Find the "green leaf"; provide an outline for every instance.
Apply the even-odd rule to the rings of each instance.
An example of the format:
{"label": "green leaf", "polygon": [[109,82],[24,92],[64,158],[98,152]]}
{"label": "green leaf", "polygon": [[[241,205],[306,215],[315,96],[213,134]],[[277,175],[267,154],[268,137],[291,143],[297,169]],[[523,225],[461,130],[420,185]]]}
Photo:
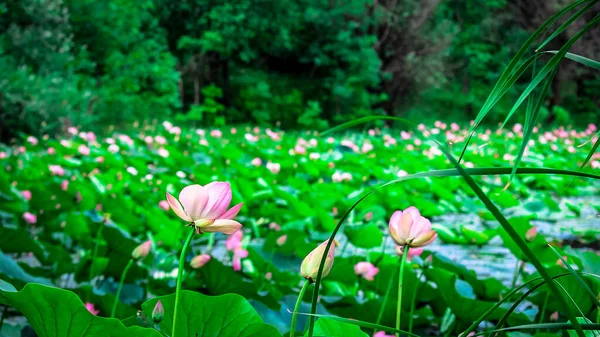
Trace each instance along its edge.
{"label": "green leaf", "polygon": [[370,248],[382,246],[381,245],[383,241],[383,236],[382,232],[376,224],[372,223],[368,223],[368,224],[356,226],[346,227],[344,232],[348,237],[348,239],[354,246],[362,248]]}
{"label": "green leaf", "polygon": [[[177,335],[183,336],[204,337],[214,336],[225,337],[243,337],[282,336],[272,325],[265,324],[249,303],[244,297],[234,294],[229,294],[218,296],[208,296],[196,292],[184,290],[181,295],[178,319],[176,330]],[[142,310],[147,317],[151,317],[157,301],[161,301],[165,311],[164,320],[159,324],[162,332],[172,332],[172,320],[176,295],[172,294],[147,301],[142,306]]]}
{"label": "green leaf", "polygon": [[325,317],[317,320],[315,326],[315,332],[316,336],[339,337],[369,337],[366,333],[361,330],[359,326],[326,318]]}
{"label": "green leaf", "polygon": [[98,336],[125,337],[161,337],[160,333],[152,329],[137,327],[126,328],[119,320],[94,316],[88,311],[79,297],[70,291],[31,283],[26,285],[21,291],[15,292],[0,286],[0,303],[11,306],[22,313],[27,319],[39,337],[94,337]]}

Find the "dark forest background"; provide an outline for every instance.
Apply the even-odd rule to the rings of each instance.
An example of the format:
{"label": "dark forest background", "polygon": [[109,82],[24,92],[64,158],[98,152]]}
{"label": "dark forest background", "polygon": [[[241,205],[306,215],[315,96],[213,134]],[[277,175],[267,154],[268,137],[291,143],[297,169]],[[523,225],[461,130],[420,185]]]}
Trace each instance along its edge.
{"label": "dark forest background", "polygon": [[[376,114],[394,115],[420,120],[437,118],[445,120],[466,121],[474,117],[503,69],[531,32],[550,16],[571,1],[555,0],[367,0],[137,0],[5,0],[0,3],[0,101],[1,137],[6,140],[19,132],[31,134],[56,133],[73,124],[95,130],[110,125],[123,126],[135,122],[167,119],[197,126],[222,126],[226,124],[247,123],[295,128],[322,129],[353,118]],[[542,116],[549,123],[586,123],[595,121],[600,114],[600,79],[595,71],[567,59],[557,74]],[[600,32],[596,29],[586,33],[570,51],[593,59],[600,59]],[[530,76],[525,76],[485,121],[494,124],[501,120]],[[556,50],[599,11],[598,5],[544,49]]]}

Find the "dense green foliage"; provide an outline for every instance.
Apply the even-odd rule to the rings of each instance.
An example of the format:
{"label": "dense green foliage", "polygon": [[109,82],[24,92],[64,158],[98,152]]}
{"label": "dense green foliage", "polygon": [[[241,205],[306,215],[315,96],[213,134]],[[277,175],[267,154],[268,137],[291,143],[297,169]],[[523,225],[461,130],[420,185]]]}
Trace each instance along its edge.
{"label": "dense green foliage", "polygon": [[[489,92],[490,87],[527,35],[563,3],[557,0],[536,2],[495,0],[475,4],[467,0],[429,1],[301,0],[261,1],[259,5],[252,1],[184,0],[99,1],[83,0],[9,0],[0,3],[0,117],[3,122],[0,138],[7,139],[19,131],[31,134],[42,134],[72,125],[99,128],[107,124],[122,124],[157,117],[177,116],[179,120],[200,125],[221,125],[225,123],[254,122],[264,125],[321,128],[355,117],[376,114],[472,118]],[[568,111],[575,114],[597,111],[600,90],[597,78],[579,70],[583,66],[568,63],[560,69],[553,86],[548,111],[561,122],[570,120]],[[582,55],[596,59],[600,52],[595,34],[588,34],[572,48]],[[577,31],[573,27],[545,49],[556,49]],[[490,121],[500,120],[514,94],[498,106]],[[518,93],[518,84],[511,93]]]}
{"label": "dense green foliage", "polygon": [[[70,135],[59,140],[28,138],[24,146],[0,146],[0,276],[22,292],[7,291],[0,281],[0,303],[11,305],[29,318],[32,326],[44,336],[44,327],[56,325],[76,330],[93,322],[98,331],[113,330],[114,336],[134,335],[142,329],[124,328],[118,321],[90,316],[81,302],[93,303],[100,317],[108,317],[120,276],[136,245],[150,238],[153,243],[152,253],[129,269],[115,315],[127,326],[140,325],[149,329],[148,318],[158,296],[164,302],[166,317],[160,325],[163,332],[171,330],[175,268],[183,239],[191,229],[165,205],[165,191],[175,195],[186,185],[230,180],[234,203],[245,202],[237,218],[243,225],[240,242],[248,253],[235,268],[236,253],[227,245],[230,238],[220,233],[197,235],[184,258],[183,289],[195,291],[184,293],[182,327],[189,326],[207,336],[223,328],[223,337],[247,331],[249,336],[257,329],[271,329],[262,320],[284,333],[289,329],[290,311],[302,279],[299,273],[301,259],[328,236],[345,211],[370,189],[408,174],[421,172],[421,179],[408,180],[379,189],[357,206],[338,234],[342,246],[336,252],[335,262],[321,289],[320,311],[373,323],[380,307],[386,308],[380,324],[393,327],[395,289],[385,307],[383,297],[398,268],[398,258],[387,233],[387,222],[392,211],[414,205],[432,221],[440,239],[412,261],[405,274],[404,330],[409,328],[408,318],[414,316],[413,330],[423,336],[432,329],[457,335],[512,290],[500,273],[482,274],[476,263],[493,263],[494,247],[505,246],[499,259],[511,275],[513,267],[506,262],[528,261],[504,229],[498,224],[457,172],[439,171],[450,167],[439,146],[427,140],[436,134],[454,143],[451,152],[460,152],[467,129],[456,124],[421,127],[413,132],[385,129],[323,137],[308,133],[285,132],[259,128],[201,129],[178,127],[166,122],[155,127],[141,128],[134,133],[115,133],[106,139],[71,128]],[[539,175],[517,175],[508,189],[504,189],[524,130],[517,124],[510,131],[486,130],[470,141],[464,164],[496,205],[509,216],[510,223],[553,276],[567,272],[547,245],[553,241],[562,255],[580,271],[597,272],[600,261],[593,249],[599,235],[593,219],[600,208],[597,198],[600,158],[596,153],[580,174],[576,171],[593,145],[589,142],[575,149],[596,132],[594,124],[585,129],[536,129],[523,160],[530,167],[569,169],[588,178],[563,176],[557,171],[541,171]],[[508,317],[507,326],[549,321],[555,311],[564,322],[564,309],[555,301],[545,302],[550,293],[544,286],[527,298],[535,310],[519,310]],[[574,278],[564,277],[560,281],[585,316],[594,318],[599,310]],[[580,218],[580,226],[561,229],[568,239],[529,234],[542,220]],[[314,331],[331,336],[363,336],[368,329],[319,319]],[[372,281],[355,274],[353,266],[366,260],[380,268]],[[515,270],[515,282],[522,284],[536,278],[536,272],[526,268]],[[201,252],[213,258],[200,269],[190,268],[190,260]],[[510,311],[503,305],[482,320],[495,323]],[[600,283],[588,275],[583,278],[596,294]],[[71,290],[49,289],[38,284],[62,286]],[[459,214],[471,214],[477,221],[464,221]],[[37,311],[44,313],[42,321],[32,320]],[[467,255],[459,259],[453,254],[466,249]],[[528,288],[508,300],[513,304]],[[307,295],[300,311],[308,312]],[[564,227],[563,220],[553,223],[553,228]],[[299,329],[305,329],[306,319],[301,317]],[[252,306],[231,292],[246,297]],[[591,206],[594,215],[583,215]],[[196,306],[199,299],[210,305]],[[145,315],[134,316],[140,308]],[[8,320],[16,313],[9,311]]]}

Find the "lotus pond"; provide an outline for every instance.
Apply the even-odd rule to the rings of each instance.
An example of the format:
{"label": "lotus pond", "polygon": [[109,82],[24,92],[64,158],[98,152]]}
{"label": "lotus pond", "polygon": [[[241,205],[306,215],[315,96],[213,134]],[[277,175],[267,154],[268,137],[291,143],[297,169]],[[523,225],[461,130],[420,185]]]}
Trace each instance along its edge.
{"label": "lotus pond", "polygon": [[[193,129],[164,122],[102,137],[71,127],[63,137],[38,139],[25,136],[0,148],[0,336],[349,336],[452,336],[492,332],[515,336],[561,336],[573,312],[582,326],[599,323],[600,271],[600,153],[593,154],[595,124],[578,130],[569,126],[552,129],[535,127],[515,176],[510,175],[524,135],[519,123],[508,129],[478,129],[463,155],[459,170],[447,154],[459,158],[470,126],[438,122],[411,130],[369,129],[320,135],[314,132],[287,132],[261,128]],[[568,294],[566,303],[556,299],[556,286]],[[554,288],[544,282],[545,274],[555,278]],[[433,135],[446,141],[443,146],[430,140]],[[498,220],[497,210],[509,225]],[[482,202],[481,192],[491,203]]]}

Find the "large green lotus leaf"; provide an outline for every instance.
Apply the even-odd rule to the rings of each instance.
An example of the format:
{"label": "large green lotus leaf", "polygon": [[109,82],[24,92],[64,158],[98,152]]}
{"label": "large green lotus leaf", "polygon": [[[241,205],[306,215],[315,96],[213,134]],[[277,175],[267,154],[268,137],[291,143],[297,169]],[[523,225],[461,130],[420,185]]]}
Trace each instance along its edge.
{"label": "large green lotus leaf", "polygon": [[13,307],[25,316],[39,337],[161,337],[160,333],[155,330],[138,327],[132,327],[126,328],[118,319],[103,318],[92,315],[85,307],[82,301],[73,293],[67,290],[32,283],[25,285],[21,291],[17,292],[4,282],[0,280],[0,303]]}
{"label": "large green lotus leaf", "polygon": [[[245,337],[282,336],[275,327],[264,323],[258,314],[244,297],[234,294],[229,294],[218,296],[208,296],[196,292],[184,290],[181,295],[178,322],[176,329],[178,336],[209,337]],[[142,310],[147,317],[151,317],[157,301],[160,300],[164,308],[164,318],[160,324],[161,331],[168,333],[172,330],[175,295],[171,294],[147,301],[142,306]]]}
{"label": "large green lotus leaf", "polygon": [[355,246],[363,248],[370,248],[382,246],[381,245],[383,241],[383,236],[382,232],[376,224],[372,223],[362,225],[345,227],[344,232],[348,237],[348,240]]}
{"label": "large green lotus leaf", "polygon": [[[431,268],[424,271],[429,279],[436,283],[444,301],[452,310],[452,311],[459,319],[467,321],[474,321],[482,315],[495,304],[495,302],[478,300],[471,286],[465,281],[459,280],[454,273],[438,268]],[[508,323],[512,325],[519,324],[530,324],[532,320],[522,313],[513,313],[508,320]],[[500,307],[488,316],[489,321],[499,319],[507,312],[506,308]]]}
{"label": "large green lotus leaf", "polygon": [[368,337],[368,334],[362,331],[359,326],[326,318],[320,318],[315,322],[314,336],[333,337]]}

